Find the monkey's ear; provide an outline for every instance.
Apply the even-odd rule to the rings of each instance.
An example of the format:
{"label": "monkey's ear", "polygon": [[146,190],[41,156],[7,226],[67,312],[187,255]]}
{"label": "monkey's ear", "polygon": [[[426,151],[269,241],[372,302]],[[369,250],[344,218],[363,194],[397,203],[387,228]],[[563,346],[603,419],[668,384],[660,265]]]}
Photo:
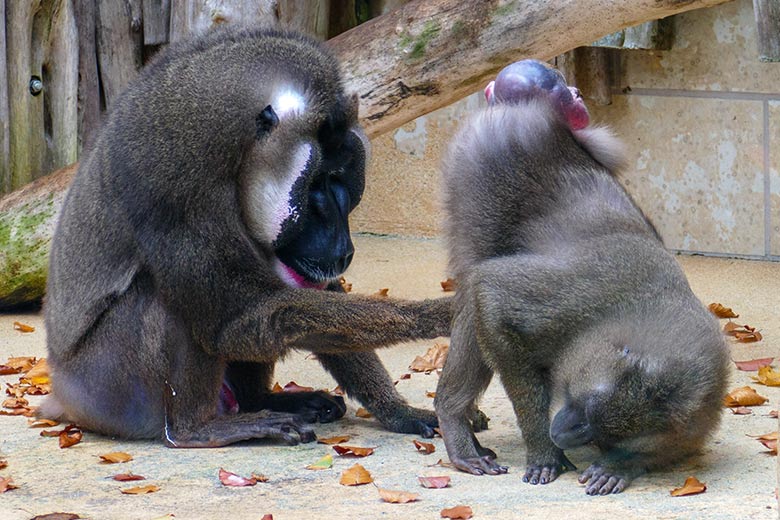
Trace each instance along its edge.
{"label": "monkey's ear", "polygon": [[259,139],[270,133],[272,129],[276,127],[279,123],[279,118],[271,105],[267,105],[255,118],[256,130],[256,139]]}

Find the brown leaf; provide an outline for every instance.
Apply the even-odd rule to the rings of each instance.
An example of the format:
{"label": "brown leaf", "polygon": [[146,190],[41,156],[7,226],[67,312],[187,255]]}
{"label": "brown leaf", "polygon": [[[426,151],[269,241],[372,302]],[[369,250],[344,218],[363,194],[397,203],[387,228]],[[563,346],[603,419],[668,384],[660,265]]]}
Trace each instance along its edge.
{"label": "brown leaf", "polygon": [[778,418],[778,410],[771,410],[767,415],[771,418]]}
{"label": "brown leaf", "polygon": [[46,358],[41,358],[35,363],[33,367],[26,371],[21,381],[29,384],[42,384],[49,383],[50,372]]}
{"label": "brown leaf", "polygon": [[341,286],[345,293],[347,293],[351,292],[352,288],[352,283],[347,282],[347,281],[344,276],[340,276],[339,282]]}
{"label": "brown leaf", "polygon": [[21,416],[32,417],[34,414],[34,410],[31,408],[16,408],[18,409],[6,410],[0,410],[0,416]]}
{"label": "brown leaf", "polygon": [[451,480],[449,476],[432,476],[428,477],[418,476],[418,479],[422,487],[436,489],[445,488],[449,486]]}
{"label": "brown leaf", "polygon": [[253,472],[250,476],[253,479],[260,483],[264,483],[269,481],[269,477],[266,476],[262,474],[257,474]]}
{"label": "brown leaf", "polygon": [[35,327],[16,321],[14,321],[13,324],[14,330],[16,330],[23,333],[30,333],[35,331]]}
{"label": "brown leaf", "polygon": [[131,473],[124,474],[117,474],[112,476],[111,478],[116,481],[122,482],[129,481],[135,481],[146,480],[146,477],[138,475]]}
{"label": "brown leaf", "polygon": [[441,287],[444,292],[451,292],[456,290],[457,284],[455,280],[451,278],[448,278],[443,281],[440,282]]}
{"label": "brown leaf", "polygon": [[20,371],[22,370],[18,368],[14,368],[7,365],[4,365],[0,364],[0,376],[11,375],[22,372]]}
{"label": "brown leaf", "polygon": [[753,371],[757,370],[762,367],[770,365],[774,359],[772,356],[768,358],[762,358],[743,361],[734,361],[735,364],[738,370],[745,371]]}
{"label": "brown leaf", "polygon": [[57,437],[61,434],[61,430],[42,430],[39,435],[43,437]]}
{"label": "brown leaf", "polygon": [[330,393],[333,395],[340,396],[344,396],[344,390],[339,386],[341,385],[337,385]]}
{"label": "brown leaf", "polygon": [[[439,459],[436,463],[428,465],[426,466],[429,467],[436,467],[434,466],[442,467],[451,468],[455,469],[455,465],[450,462],[444,462],[443,459]],[[437,430],[439,429],[435,429],[433,430]]]}
{"label": "brown leaf", "polygon": [[37,418],[39,419],[32,419],[28,420],[28,427],[33,428],[49,427],[53,427],[59,425],[59,422],[51,419]]}
{"label": "brown leaf", "polygon": [[373,415],[364,408],[362,407],[361,407],[356,410],[356,416],[360,418],[364,418],[367,419],[373,417]]}
{"label": "brown leaf", "polygon": [[758,394],[752,387],[746,386],[734,389],[724,397],[724,405],[727,407],[750,406],[756,406],[765,403],[768,399]]}
{"label": "brown leaf", "polygon": [[761,384],[768,386],[780,386],[780,372],[775,371],[769,366],[764,366],[758,369],[758,376],[751,376],[753,380]]}
{"label": "brown leaf", "polygon": [[431,443],[422,442],[414,439],[413,443],[416,449],[423,454],[427,455],[431,454],[435,452],[435,446]]}
{"label": "brown leaf", "polygon": [[356,464],[343,472],[339,481],[341,485],[350,486],[354,486],[366,484],[373,482],[373,479],[368,471],[364,467],[359,464]]}
{"label": "brown leaf", "polygon": [[349,441],[350,437],[349,435],[340,435],[342,436],[337,436],[326,438],[318,438],[316,443],[331,445],[343,443]]}
{"label": "brown leaf", "polygon": [[275,382],[271,390],[272,393],[279,393],[284,391],[284,390],[278,382]]}
{"label": "brown leaf", "polygon": [[436,396],[436,392],[434,391],[426,391],[426,397],[431,398],[435,398]]}
{"label": "brown leaf", "polygon": [[136,495],[152,493],[159,491],[160,489],[157,485],[147,485],[145,486],[140,486],[122,489],[120,490],[122,494],[127,494]]}
{"label": "brown leaf", "polygon": [[779,436],[779,431],[774,431],[765,434],[759,435],[754,435],[746,434],[747,436],[755,439],[761,441],[778,440]]}
{"label": "brown leaf", "polygon": [[401,491],[395,491],[379,488],[377,488],[380,496],[383,501],[390,503],[404,503],[413,502],[419,500],[419,494],[412,493]]}
{"label": "brown leaf", "polygon": [[336,445],[332,447],[338,454],[342,456],[347,455],[351,455],[357,457],[363,457],[368,456],[374,453],[375,447],[364,447],[348,446]]}
{"label": "brown leaf", "polygon": [[5,469],[8,465],[8,463],[6,459],[0,459],[0,470],[3,469]]}
{"label": "brown leaf", "polygon": [[74,445],[79,443],[82,439],[83,435],[82,431],[74,424],[70,424],[60,431],[58,435],[59,439],[59,446],[61,449],[70,447]]}
{"label": "brown leaf", "polygon": [[738,406],[740,407],[731,408],[732,413],[735,415],[749,415],[753,413],[751,409],[747,407],[743,406]]}
{"label": "brown leaf", "polygon": [[468,506],[464,505],[459,505],[452,508],[447,509],[443,509],[440,513],[441,517],[445,518],[467,520],[473,517],[473,513],[472,509]]}
{"label": "brown leaf", "polygon": [[401,380],[406,380],[411,379],[411,374],[409,373],[404,373],[398,378]]}
{"label": "brown leaf", "polygon": [[671,496],[675,497],[691,495],[703,493],[707,489],[705,484],[701,482],[694,476],[689,476],[682,487],[674,489],[670,492]]}
{"label": "brown leaf", "polygon": [[283,391],[288,393],[307,392],[313,392],[315,388],[311,387],[307,387],[301,386],[294,382],[295,381],[290,381],[284,386]]}
{"label": "brown leaf", "polygon": [[757,330],[752,332],[739,332],[735,333],[735,338],[738,342],[745,343],[749,343],[761,341],[763,339],[761,334]]}
{"label": "brown leaf", "polygon": [[37,357],[27,356],[22,356],[20,357],[9,357],[5,365],[17,371],[15,373],[30,371],[29,370],[33,367],[37,361]]}
{"label": "brown leaf", "polygon": [[255,478],[246,478],[220,468],[219,471],[219,479],[221,483],[225,486],[232,487],[245,487],[252,486],[256,485],[257,481]]}
{"label": "brown leaf", "polygon": [[15,397],[4,400],[1,405],[5,408],[13,409],[22,408],[29,408],[29,404],[28,400],[20,397]]}
{"label": "brown leaf", "polygon": [[713,314],[719,318],[735,318],[740,317],[730,308],[728,308],[719,303],[712,303],[707,307]]}
{"label": "brown leaf", "polygon": [[123,452],[112,452],[104,454],[98,456],[102,459],[102,462],[110,464],[117,463],[124,463],[133,460],[133,458],[130,454]]}
{"label": "brown leaf", "polygon": [[373,294],[373,296],[380,297],[387,297],[389,292],[389,288],[380,288],[377,292]]}
{"label": "brown leaf", "polygon": [[0,477],[0,494],[4,493],[11,490],[18,489],[18,486],[14,485],[12,477]]}
{"label": "brown leaf", "polygon": [[263,520],[273,520],[273,515],[271,514],[266,514],[260,519]]}
{"label": "brown leaf", "polygon": [[420,372],[424,372],[428,373],[434,370],[443,368],[446,358],[449,345],[444,343],[436,343],[422,356],[417,356],[409,367],[411,371]]}
{"label": "brown leaf", "polygon": [[56,512],[42,515],[37,515],[30,520],[75,520],[83,518],[77,514],[60,512]]}
{"label": "brown leaf", "polygon": [[725,324],[723,330],[725,334],[735,337],[738,342],[747,343],[761,341],[762,339],[762,335],[755,328],[748,325],[742,325],[742,326],[730,321]]}

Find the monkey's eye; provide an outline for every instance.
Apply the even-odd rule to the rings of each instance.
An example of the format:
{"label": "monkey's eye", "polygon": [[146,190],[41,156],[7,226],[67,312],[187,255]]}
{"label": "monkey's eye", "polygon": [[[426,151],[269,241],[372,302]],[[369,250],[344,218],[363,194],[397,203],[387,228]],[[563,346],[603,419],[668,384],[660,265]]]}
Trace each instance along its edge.
{"label": "monkey's eye", "polygon": [[256,139],[260,139],[266,135],[279,124],[279,118],[271,105],[267,105],[255,118],[256,134]]}

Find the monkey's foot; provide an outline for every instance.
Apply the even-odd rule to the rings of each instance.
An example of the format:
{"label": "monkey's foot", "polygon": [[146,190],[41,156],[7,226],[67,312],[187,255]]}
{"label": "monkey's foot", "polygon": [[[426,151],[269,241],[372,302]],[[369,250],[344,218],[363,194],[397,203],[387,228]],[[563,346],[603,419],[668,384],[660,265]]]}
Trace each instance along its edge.
{"label": "monkey's foot", "polygon": [[342,417],[346,412],[344,397],[331,395],[322,391],[305,392],[279,392],[267,394],[260,404],[260,408],[280,412],[285,412],[299,415],[305,421],[311,423],[318,422],[323,423],[332,422]]}
{"label": "monkey's foot", "polygon": [[603,495],[619,493],[626,489],[630,481],[630,477],[616,474],[611,468],[594,463],[581,474],[578,479],[579,483],[586,484],[586,494],[591,495]]}
{"label": "monkey's foot", "polygon": [[485,455],[478,457],[469,458],[453,457],[450,458],[453,465],[460,470],[475,475],[485,475],[483,474],[493,475],[504,474],[508,472],[508,467],[500,465],[495,462],[495,454],[491,451],[492,455]]}
{"label": "monkey's foot", "polygon": [[435,413],[431,411],[412,407],[404,404],[392,408],[392,412],[388,414],[379,413],[369,409],[388,430],[398,433],[409,433],[416,434],[424,438],[432,438],[435,434],[434,428],[438,427],[438,420]]}
{"label": "monkey's foot", "polygon": [[552,482],[561,474],[569,470],[575,470],[576,468],[568,459],[565,455],[561,454],[558,462],[541,464],[528,464],[524,475],[521,480],[534,485],[539,484],[546,484]]}

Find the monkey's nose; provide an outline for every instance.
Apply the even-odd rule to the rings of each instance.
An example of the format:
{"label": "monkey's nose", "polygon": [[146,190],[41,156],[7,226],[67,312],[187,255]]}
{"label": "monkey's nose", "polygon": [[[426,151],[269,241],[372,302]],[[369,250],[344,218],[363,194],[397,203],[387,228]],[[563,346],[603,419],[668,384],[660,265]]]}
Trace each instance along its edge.
{"label": "monkey's nose", "polygon": [[348,267],[351,263],[355,251],[352,251],[338,259],[336,264],[337,270],[341,273],[345,272]]}

